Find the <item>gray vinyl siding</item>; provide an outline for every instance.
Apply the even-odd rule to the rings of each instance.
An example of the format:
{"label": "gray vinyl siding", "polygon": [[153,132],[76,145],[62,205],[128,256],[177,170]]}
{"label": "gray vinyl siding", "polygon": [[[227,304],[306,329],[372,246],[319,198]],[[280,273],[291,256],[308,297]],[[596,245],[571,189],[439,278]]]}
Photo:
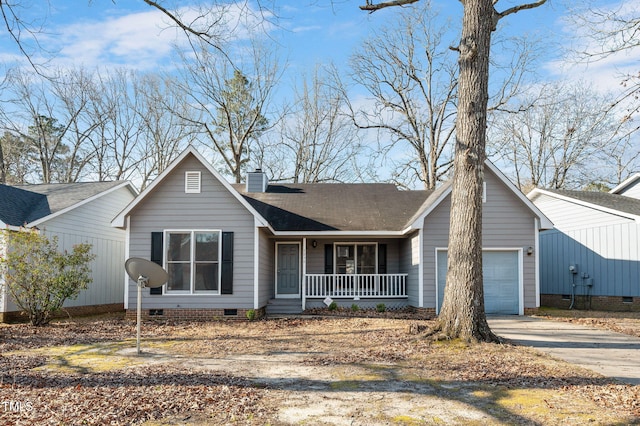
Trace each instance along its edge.
{"label": "gray vinyl siding", "polygon": [[[540,236],[540,248],[541,294],[571,295],[573,280],[579,285],[584,283],[582,277],[585,272],[594,282],[589,294],[596,296],[627,296],[636,297],[640,296],[640,245],[638,241],[640,237],[640,225],[633,223],[602,226],[595,226],[578,230],[562,231],[556,229],[542,232]],[[570,264],[577,264],[578,273],[574,276],[568,272]],[[577,295],[585,294],[586,287],[576,287]]]}
{"label": "gray vinyl siding", "polygon": [[[91,263],[92,281],[86,290],[81,291],[77,299],[65,301],[64,307],[90,306],[95,305],[124,303],[122,278],[124,269],[125,237],[125,231],[111,227],[110,221],[135,198],[131,192],[126,186],[105,194],[91,201],[40,224],[39,228],[49,237],[57,236],[59,250],[72,250],[73,246],[82,243],[88,243],[92,245],[92,253],[96,255],[96,259]],[[8,299],[7,311],[14,311],[18,308]]]}
{"label": "gray vinyl siding", "polygon": [[423,253],[424,257],[423,261],[424,307],[436,309],[436,299],[437,295],[436,286],[437,273],[436,266],[436,248],[445,248],[448,246],[449,228],[450,195],[446,199],[429,214],[425,220],[424,226],[423,247]]}
{"label": "gray vinyl siding", "polygon": [[581,229],[592,226],[599,226],[629,223],[633,222],[633,220],[622,216],[581,205],[575,202],[568,201],[544,194],[537,194],[533,201],[538,208],[551,220],[556,228],[568,231]]}
{"label": "gray vinyl siding", "polygon": [[[151,233],[172,229],[213,229],[234,232],[233,285],[233,295],[177,295],[173,294],[149,295],[149,291],[145,289],[143,296],[143,309],[173,308],[193,308],[197,309],[218,308],[231,308],[248,309],[254,306],[254,217],[193,155],[189,155],[155,188],[130,214],[130,251],[129,256],[150,259]],[[185,171],[201,171],[201,193],[185,193]],[[129,279],[129,308],[135,307],[137,292],[136,284]]]}
{"label": "gray vinyl siding", "polygon": [[265,306],[271,298],[273,298],[275,294],[275,242],[271,240],[266,231],[261,230],[259,234],[259,303],[259,307]]}
{"label": "gray vinyl siding", "polygon": [[[483,205],[483,248],[523,249],[525,253],[528,247],[535,247],[534,213],[496,176],[489,169],[485,168],[486,195],[486,201]],[[425,307],[436,307],[436,282],[437,278],[436,263],[436,248],[447,248],[448,242],[450,207],[450,195],[425,219],[424,252],[424,283]],[[524,307],[529,308],[536,307],[536,285],[535,256],[524,255],[523,263]]]}
{"label": "gray vinyl siding", "polygon": [[419,244],[419,232],[414,232],[405,239],[401,241],[400,248],[400,268],[403,272],[408,274],[407,279],[408,302],[410,306],[420,307],[419,290],[419,265],[420,261]]}

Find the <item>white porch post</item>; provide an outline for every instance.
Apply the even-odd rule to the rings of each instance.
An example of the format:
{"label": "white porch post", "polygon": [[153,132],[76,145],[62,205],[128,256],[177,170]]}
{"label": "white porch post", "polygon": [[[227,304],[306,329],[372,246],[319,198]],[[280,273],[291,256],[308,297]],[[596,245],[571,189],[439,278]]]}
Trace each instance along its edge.
{"label": "white porch post", "polygon": [[301,296],[302,310],[304,311],[306,303],[306,275],[307,253],[307,240],[304,236],[302,243],[302,263],[301,292]]}

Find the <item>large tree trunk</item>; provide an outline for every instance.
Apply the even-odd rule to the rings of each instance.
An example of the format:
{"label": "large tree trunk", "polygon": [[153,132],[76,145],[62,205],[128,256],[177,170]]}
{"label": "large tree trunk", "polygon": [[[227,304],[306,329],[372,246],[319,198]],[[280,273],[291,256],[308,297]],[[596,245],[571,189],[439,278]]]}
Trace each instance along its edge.
{"label": "large tree trunk", "polygon": [[467,340],[493,341],[497,340],[487,324],[484,306],[482,267],[482,197],[486,134],[490,40],[494,25],[492,0],[465,0],[462,35],[459,49],[459,101],[456,128],[456,139],[453,183],[451,197],[450,230],[448,253],[448,268],[444,300],[439,317],[441,331],[446,337]]}

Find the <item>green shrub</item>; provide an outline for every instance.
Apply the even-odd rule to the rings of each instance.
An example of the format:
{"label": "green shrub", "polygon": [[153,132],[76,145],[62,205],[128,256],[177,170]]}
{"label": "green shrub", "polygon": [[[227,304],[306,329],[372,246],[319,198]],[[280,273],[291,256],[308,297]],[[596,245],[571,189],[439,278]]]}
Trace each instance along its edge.
{"label": "green shrub", "polygon": [[376,305],[376,310],[381,313],[386,311],[386,307],[384,303],[380,303]]}
{"label": "green shrub", "polygon": [[88,264],[96,257],[91,252],[91,244],[76,244],[70,252],[58,252],[57,237],[50,238],[38,231],[30,229],[22,229],[18,231],[4,230],[2,235],[8,248],[0,260],[1,273],[4,277],[6,290],[18,307],[27,314],[32,325],[39,326],[47,324],[55,312],[61,309],[65,301],[76,299],[81,290],[86,289],[91,281],[91,270]]}
{"label": "green shrub", "polygon": [[255,320],[256,316],[256,313],[254,309],[250,309],[246,311],[246,316],[249,321],[251,321]]}
{"label": "green shrub", "polygon": [[359,306],[355,303],[351,305],[351,311],[355,312],[359,311]]}
{"label": "green shrub", "polygon": [[334,311],[337,310],[338,306],[336,302],[334,300],[328,307],[328,308],[330,311]]}

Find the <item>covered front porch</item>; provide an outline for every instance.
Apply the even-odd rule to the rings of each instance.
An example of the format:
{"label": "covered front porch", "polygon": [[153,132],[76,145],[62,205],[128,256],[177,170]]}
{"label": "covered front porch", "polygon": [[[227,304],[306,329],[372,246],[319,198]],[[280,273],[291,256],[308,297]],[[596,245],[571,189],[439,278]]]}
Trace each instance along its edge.
{"label": "covered front porch", "polygon": [[303,238],[298,241],[275,241],[276,265],[274,300],[289,299],[289,306],[296,303],[303,310],[311,306],[316,307],[329,299],[349,306],[353,303],[362,307],[369,307],[381,302],[387,304],[392,301],[394,306],[406,305],[408,297],[408,274],[402,266],[401,255],[403,239],[364,240],[352,240],[345,238],[319,239]]}

